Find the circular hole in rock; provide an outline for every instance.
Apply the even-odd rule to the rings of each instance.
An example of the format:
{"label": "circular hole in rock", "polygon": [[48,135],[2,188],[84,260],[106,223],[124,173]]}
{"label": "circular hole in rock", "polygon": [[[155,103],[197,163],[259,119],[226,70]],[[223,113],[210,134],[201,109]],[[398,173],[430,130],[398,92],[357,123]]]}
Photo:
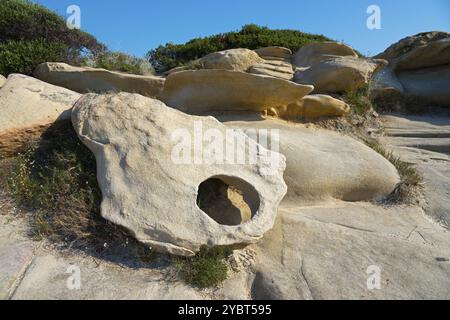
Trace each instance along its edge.
{"label": "circular hole in rock", "polygon": [[197,199],[197,204],[199,208],[218,223],[222,225],[233,226],[240,225],[252,219],[256,214],[259,208],[260,202],[258,193],[252,185],[241,179],[233,177],[221,176],[217,176],[209,179],[200,184]]}

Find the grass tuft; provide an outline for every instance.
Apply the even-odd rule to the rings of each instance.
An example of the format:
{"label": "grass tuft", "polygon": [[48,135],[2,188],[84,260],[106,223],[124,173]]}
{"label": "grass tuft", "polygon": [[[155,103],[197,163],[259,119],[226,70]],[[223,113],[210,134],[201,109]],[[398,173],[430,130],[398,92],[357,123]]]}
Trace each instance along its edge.
{"label": "grass tuft", "polygon": [[227,247],[216,247],[212,248],[202,247],[199,253],[194,258],[176,258],[176,265],[183,279],[190,284],[202,288],[216,287],[228,278],[228,266],[226,260],[231,254],[232,250]]}
{"label": "grass tuft", "polygon": [[375,151],[380,154],[384,157],[394,165],[398,171],[401,178],[401,181],[394,192],[389,196],[387,200],[388,202],[397,204],[404,203],[410,203],[414,196],[415,192],[422,182],[422,178],[413,165],[412,165],[401,160],[397,157],[391,152],[387,151],[379,142],[372,140],[366,140],[365,143]]}

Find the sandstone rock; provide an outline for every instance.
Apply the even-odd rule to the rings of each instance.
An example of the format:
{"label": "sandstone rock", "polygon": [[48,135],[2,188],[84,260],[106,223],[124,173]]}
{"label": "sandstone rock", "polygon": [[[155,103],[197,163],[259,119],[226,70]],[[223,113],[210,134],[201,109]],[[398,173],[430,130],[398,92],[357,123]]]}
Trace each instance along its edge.
{"label": "sandstone rock", "polygon": [[198,60],[198,64],[204,69],[218,69],[238,71],[245,71],[254,64],[262,63],[265,61],[259,57],[257,53],[251,50],[247,49],[231,49],[228,50],[212,53]]}
{"label": "sandstone rock", "polygon": [[280,116],[288,119],[303,118],[312,118],[329,117],[342,116],[348,114],[350,111],[350,107],[344,102],[338,99],[325,95],[308,95],[303,98],[297,102],[289,105],[283,110],[279,113]]}
{"label": "sandstone rock", "polygon": [[81,93],[95,92],[100,93],[115,91],[121,91],[135,93],[150,97],[157,97],[161,92],[164,85],[164,78],[153,76],[147,76],[135,75],[99,69],[84,67],[76,67],[61,63],[43,63],[36,68],[34,75],[39,79],[46,82],[72,90]]}
{"label": "sandstone rock", "polygon": [[256,64],[250,67],[248,71],[249,73],[270,76],[286,80],[292,80],[294,76],[294,72],[291,64],[280,61],[267,61],[264,63]]}
{"label": "sandstone rock", "polygon": [[419,115],[391,115],[382,117],[385,128],[386,136],[381,140],[391,152],[392,151],[405,162],[413,164],[423,179],[423,189],[427,202],[425,206],[425,211],[428,215],[448,229],[450,229],[450,195],[448,191],[450,188],[450,159],[450,117],[448,116],[434,114],[432,115],[423,114]]}
{"label": "sandstone rock", "polygon": [[450,94],[448,89],[450,84],[450,34],[432,32],[409,37],[392,46],[378,57],[389,58],[389,65],[384,68],[375,74],[370,84],[370,93],[373,98],[383,98],[393,92],[399,97],[407,98],[412,96],[419,104],[427,104],[443,106],[450,106]]}
{"label": "sandstone rock", "polygon": [[373,73],[379,66],[379,61],[370,60],[349,56],[339,57],[341,56],[327,56],[321,58],[321,61],[301,70],[296,71],[294,81],[300,84],[311,84],[315,87],[314,93],[341,93],[356,90],[368,84]]}
{"label": "sandstone rock", "polygon": [[292,56],[292,52],[290,49],[282,47],[276,46],[270,46],[272,47],[267,47],[261,48],[254,50],[259,56],[263,58],[268,57],[280,58],[285,59],[290,59]]}
{"label": "sandstone rock", "polygon": [[[283,156],[265,149],[242,133],[235,134],[243,144],[239,144],[235,150],[235,139],[222,140],[226,135],[226,128],[213,118],[190,116],[168,107],[159,101],[134,94],[120,93],[115,95],[101,95],[89,94],[80,99],[74,107],[72,119],[76,131],[81,139],[96,156],[98,168],[98,180],[103,196],[101,212],[104,218],[128,229],[140,241],[160,251],[191,257],[202,246],[249,244],[259,240],[273,225],[279,204],[287,190],[282,176],[285,168],[285,160]],[[236,226],[219,224],[200,209],[196,199],[201,199],[200,185],[212,179],[217,179],[242,191],[242,196],[252,211],[252,220]],[[244,152],[248,150],[258,151],[255,164],[232,164],[239,161],[225,162],[217,148],[210,148],[214,141],[214,146]],[[198,147],[198,140],[206,145],[203,157],[195,151],[193,160],[189,151]],[[202,132],[209,134],[210,143],[204,142]],[[180,150],[181,143],[190,150]],[[233,213],[224,210],[224,215]]]}
{"label": "sandstone rock", "polygon": [[332,42],[322,42],[318,43],[308,44],[299,49],[295,54],[292,63],[298,67],[309,67],[321,61],[325,58],[329,56],[346,56],[356,58],[358,57],[357,53],[350,47],[346,45],[340,43]]}
{"label": "sandstone rock", "polygon": [[6,79],[4,76],[0,75],[0,88],[5,84],[7,80]]}
{"label": "sandstone rock", "polygon": [[176,67],[169,70],[164,73],[165,76],[167,76],[173,73],[176,73],[177,72],[189,70],[189,67],[187,66],[178,66],[180,67]]}
{"label": "sandstone rock", "polygon": [[450,34],[446,32],[439,32],[435,31],[433,32],[426,32],[407,37],[392,45],[388,48],[382,53],[378,54],[375,58],[380,59],[391,61],[405,54],[418,47],[420,47],[432,42],[447,38],[450,38]]}
{"label": "sandstone rock", "polygon": [[[427,219],[419,207],[403,207],[385,208],[364,203],[332,203],[308,207],[281,208],[275,226],[256,247],[257,261],[253,267],[256,272],[255,281],[250,285],[253,299],[271,299],[330,300],[351,299],[374,300],[391,299],[395,300],[412,299],[450,299],[450,263],[436,261],[438,257],[449,257],[450,237],[446,231]],[[369,277],[377,271],[381,271],[380,290],[370,290],[368,283]]]}
{"label": "sandstone rock", "polygon": [[332,199],[348,201],[368,201],[385,197],[392,193],[400,180],[396,169],[391,163],[379,154],[363,144],[349,137],[333,132],[321,129],[307,128],[302,125],[275,119],[260,121],[238,121],[222,118],[218,118],[233,128],[241,128],[245,130],[254,129],[270,129],[268,140],[272,137],[272,130],[279,130],[279,151],[287,158],[287,168],[285,174],[285,180],[288,186],[288,193],[283,202],[293,206],[304,205],[308,203],[318,203]]}
{"label": "sandstone rock", "polygon": [[391,60],[392,67],[397,71],[414,70],[438,66],[442,66],[450,64],[450,35],[449,38],[443,39],[438,41],[432,42],[420,47],[418,47],[403,55],[398,58],[394,61]]}
{"label": "sandstone rock", "polygon": [[164,90],[160,98],[168,105],[190,114],[198,114],[211,111],[261,111],[275,107],[280,107],[285,106],[303,97],[312,91],[313,87],[309,85],[300,85],[287,81],[271,77],[255,75],[241,72],[222,70],[199,70],[195,71],[185,71],[172,74],[167,78]]}
{"label": "sandstone rock", "polygon": [[11,155],[21,150],[25,144],[32,139],[37,137],[57,120],[65,120],[70,119],[70,110],[75,102],[82,96],[75,92],[43,82],[34,78],[18,74],[11,74],[6,83],[0,90],[0,154],[5,155]]}

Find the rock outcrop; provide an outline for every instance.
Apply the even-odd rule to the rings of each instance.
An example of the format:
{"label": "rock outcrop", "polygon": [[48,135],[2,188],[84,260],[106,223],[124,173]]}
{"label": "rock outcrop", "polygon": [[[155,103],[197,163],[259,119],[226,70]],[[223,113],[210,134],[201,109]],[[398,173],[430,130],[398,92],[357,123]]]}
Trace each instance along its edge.
{"label": "rock outcrop", "polygon": [[0,75],[0,88],[5,84],[7,80],[6,79],[3,75]]}
{"label": "rock outcrop", "polygon": [[371,96],[376,99],[385,97],[389,94],[397,97],[404,98],[412,97],[421,104],[429,104],[450,107],[450,62],[450,34],[432,32],[409,37],[402,40],[389,48],[383,53],[377,56],[389,59],[389,65],[375,75],[372,80],[370,87]]}
{"label": "rock outcrop", "polygon": [[86,93],[93,92],[100,93],[121,91],[125,92],[136,93],[149,97],[157,97],[161,92],[164,86],[164,78],[153,76],[147,76],[135,75],[87,67],[76,67],[63,63],[43,63],[38,66],[34,73],[35,77],[43,81],[75,91],[81,93]]}
{"label": "rock outcrop", "polygon": [[300,100],[287,106],[286,108],[278,111],[279,116],[286,119],[297,119],[299,118],[308,119],[326,117],[337,117],[347,115],[350,111],[350,106],[343,101],[327,95],[308,95]]}
{"label": "rock outcrop", "polygon": [[331,42],[324,42],[305,45],[294,56],[293,63],[297,68],[295,75],[294,81],[300,84],[312,84],[315,88],[315,93],[341,93],[356,90],[368,84],[373,73],[382,63],[381,61],[361,58],[349,47],[345,45]]}
{"label": "rock outcrop", "polygon": [[174,73],[168,76],[161,99],[169,106],[190,114],[199,114],[212,111],[252,111],[259,112],[275,107],[283,107],[302,98],[314,89],[309,85],[301,85],[277,78],[227,70],[197,70]]}
{"label": "rock outcrop", "polygon": [[265,62],[263,59],[259,57],[257,53],[251,50],[247,49],[239,48],[241,49],[233,49],[217,52],[212,53],[198,60],[198,65],[203,69],[217,69],[237,71],[247,71],[251,66],[257,64]]}
{"label": "rock outcrop", "polygon": [[292,52],[290,49],[282,47],[276,46],[270,46],[272,47],[267,47],[261,48],[254,50],[259,56],[265,60],[283,60],[287,61],[291,59],[292,57]]}
{"label": "rock outcrop", "polygon": [[334,199],[348,201],[368,201],[385,197],[392,193],[400,181],[396,168],[387,160],[375,151],[361,143],[351,138],[338,133],[320,129],[307,128],[300,124],[295,124],[275,119],[261,121],[226,121],[225,124],[233,128],[240,128],[244,130],[258,129],[269,129],[267,140],[278,138],[271,135],[272,130],[279,130],[279,151],[287,158],[287,166],[285,174],[285,180],[288,186],[288,193],[282,203],[296,206],[311,203],[322,203]]}
{"label": "rock outcrop", "polygon": [[82,96],[78,93],[46,83],[28,76],[17,74],[13,74],[8,77],[8,81],[0,90],[0,155],[7,156],[12,155],[20,150],[31,140],[38,137],[50,126],[56,121],[70,119],[70,110],[75,102]]}
{"label": "rock outcrop", "polygon": [[[101,213],[104,218],[129,230],[140,241],[157,250],[183,256],[192,256],[203,246],[248,244],[256,242],[273,226],[279,204],[286,193],[287,188],[283,180],[283,173],[285,169],[285,158],[280,154],[267,150],[241,132],[233,132],[240,143],[236,146],[235,139],[225,139],[228,129],[212,117],[202,117],[190,116],[166,106],[162,102],[135,94],[120,93],[113,95],[87,94],[77,102],[72,113],[73,125],[80,138],[92,151],[97,159],[99,184],[103,195]],[[218,179],[242,192],[241,196],[252,210],[252,220],[239,225],[227,225],[219,224],[199,208],[202,190],[200,186],[211,179]],[[236,161],[225,161],[219,149],[225,147],[226,151],[246,152],[252,149],[256,157],[253,164],[246,164]],[[230,214],[224,210],[223,215]]]}
{"label": "rock outcrop", "polygon": [[292,80],[294,76],[293,66],[289,62],[277,61],[276,60],[272,61],[268,60],[263,63],[253,65],[249,68],[248,72],[253,74],[264,75],[270,76],[286,80]]}

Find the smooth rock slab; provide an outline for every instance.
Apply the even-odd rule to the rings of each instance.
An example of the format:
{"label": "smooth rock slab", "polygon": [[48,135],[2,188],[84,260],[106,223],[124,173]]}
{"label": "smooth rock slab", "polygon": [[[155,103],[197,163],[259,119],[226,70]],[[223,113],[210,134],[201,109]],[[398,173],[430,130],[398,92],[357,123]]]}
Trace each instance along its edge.
{"label": "smooth rock slab", "polygon": [[7,79],[5,77],[1,75],[0,76],[0,88],[5,84]]}
{"label": "smooth rock slab", "polygon": [[[205,152],[204,157],[188,159],[184,162],[178,160],[180,143],[186,143],[193,149],[200,126],[206,132],[225,137],[226,127],[213,118],[190,116],[168,107],[159,101],[134,94],[121,93],[114,95],[102,95],[88,94],[78,101],[73,110],[72,119],[76,131],[81,139],[94,153],[97,160],[98,180],[103,196],[101,211],[103,218],[129,229],[138,240],[160,251],[191,257],[204,245],[212,246],[223,245],[248,244],[258,241],[273,225],[279,204],[286,193],[287,188],[284,182],[285,158],[279,154],[268,151],[242,133],[237,134],[243,142],[235,150],[259,150],[255,164],[218,164],[223,158],[218,151]],[[200,210],[196,202],[200,185],[211,178],[217,178],[240,189],[244,194],[254,212],[253,218],[244,224],[233,226],[221,225]],[[228,148],[236,148],[234,139],[223,140],[219,138],[216,145]]]}
{"label": "smooth rock slab", "polygon": [[70,119],[70,110],[75,102],[82,96],[78,93],[46,83],[34,78],[18,74],[13,74],[9,76],[7,83],[0,90],[0,154],[8,156],[20,151],[29,141],[39,136],[50,126],[56,121],[65,120]]}
{"label": "smooth rock slab", "polygon": [[199,114],[210,111],[263,111],[275,107],[282,107],[300,99],[309,93],[313,90],[313,86],[307,85],[299,85],[292,82],[267,76],[254,75],[242,72],[223,70],[199,70],[195,71],[184,71],[172,74],[168,76],[161,98],[166,104],[187,113],[194,114]]}
{"label": "smooth rock slab", "polygon": [[268,140],[275,139],[272,135],[273,130],[279,130],[279,150],[287,159],[287,166],[285,174],[285,180],[288,187],[288,193],[282,202],[294,206],[309,203],[314,204],[335,199],[347,201],[368,201],[385,197],[389,195],[400,181],[396,168],[387,160],[375,151],[354,139],[332,131],[312,128],[307,128],[302,125],[276,119],[261,121],[228,121],[221,119],[228,126],[235,128],[241,128],[247,132],[251,129],[270,129],[267,133]]}
{"label": "smooth rock slab", "polygon": [[75,91],[81,93],[87,93],[91,92],[104,93],[113,91],[116,92],[120,91],[140,94],[149,97],[157,97],[161,92],[163,88],[165,79],[161,77],[151,76],[136,75],[100,69],[85,67],[77,67],[62,63],[43,63],[38,66],[34,72],[35,77],[43,81]]}

